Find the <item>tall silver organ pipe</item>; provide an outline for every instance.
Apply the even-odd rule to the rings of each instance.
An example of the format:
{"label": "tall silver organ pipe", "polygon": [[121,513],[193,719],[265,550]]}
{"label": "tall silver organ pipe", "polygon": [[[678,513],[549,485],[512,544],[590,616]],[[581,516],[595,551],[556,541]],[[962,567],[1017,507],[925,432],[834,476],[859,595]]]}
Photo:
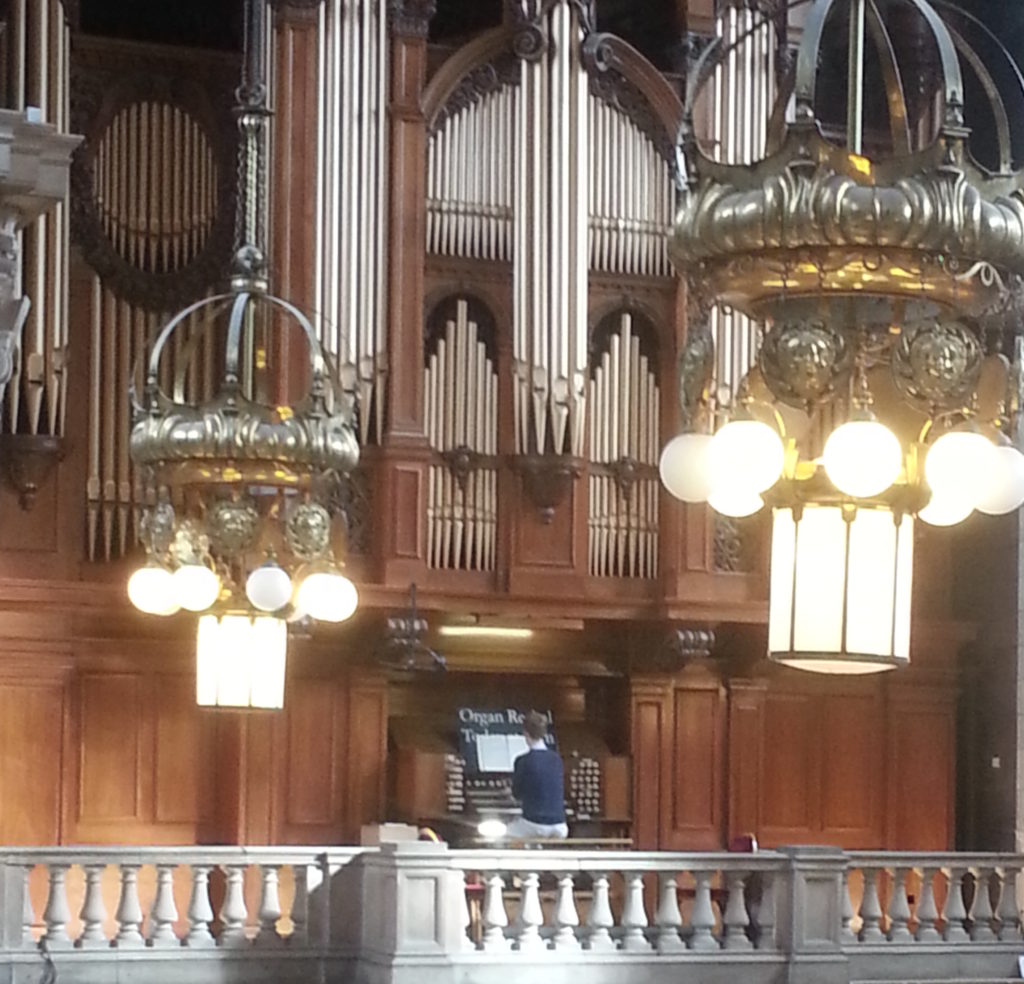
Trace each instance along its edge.
{"label": "tall silver organ pipe", "polygon": [[[580,58],[581,27],[576,6],[568,0],[556,0],[544,15],[543,28],[548,33],[550,57],[521,62],[519,96],[523,107],[516,117],[515,185],[513,263],[514,320],[513,355],[516,450],[520,453],[583,454],[587,363],[587,242],[588,234],[587,183],[576,178],[589,172],[590,149],[587,76]],[[533,13],[531,0],[523,0],[526,13]]]}
{"label": "tall silver organ pipe", "polygon": [[[66,407],[68,335],[68,254],[69,208],[66,200],[19,235],[20,290],[31,299],[31,307],[22,333],[21,356],[5,394],[0,392],[4,408],[2,427],[6,430],[37,434],[64,434]],[[4,41],[3,106],[22,111],[31,106],[38,110],[42,121],[53,125],[61,132],[69,132],[69,32],[60,0],[10,0]]]}
{"label": "tall silver organ pipe", "polygon": [[647,475],[642,471],[631,483],[617,480],[614,466],[627,462],[655,467],[659,452],[659,395],[656,368],[641,350],[641,341],[630,312],[623,312],[591,371],[588,422],[589,461],[600,467],[592,469],[589,482],[588,567],[590,575],[653,578],[658,574],[658,481],[655,473]]}
{"label": "tall silver organ pipe", "polygon": [[[728,164],[749,163],[764,156],[766,139],[766,120],[775,97],[775,57],[776,33],[773,23],[763,13],[737,0],[729,0],[716,19],[716,32],[729,52],[715,69],[713,85],[706,87],[714,104],[708,108],[716,159]],[[712,313],[711,325],[716,351],[714,389],[721,403],[731,403],[741,379],[754,363],[759,344],[759,327],[747,317],[735,311],[716,307]]]}
{"label": "tall silver organ pipe", "polygon": [[[219,211],[219,160],[203,126],[178,105],[150,100],[128,102],[114,114],[95,146],[92,193],[102,233],[122,258],[143,273],[158,274],[186,267],[206,246]],[[178,309],[155,312],[120,297],[95,274],[91,275],[89,425],[87,496],[88,543],[90,560],[123,555],[134,544],[136,515],[142,504],[143,488],[130,462],[128,444],[130,411],[126,384],[140,364],[152,336]],[[172,391],[177,376],[191,398],[209,392],[214,370],[214,349],[205,335],[194,350],[179,343],[166,369],[165,389]]]}
{"label": "tall silver organ pipe", "polygon": [[319,83],[318,100],[315,301],[321,342],[352,378],[359,415],[361,443],[377,441],[382,433],[387,365],[386,319],[387,129],[387,102],[389,53],[386,14],[382,0],[329,0],[319,7]]}
{"label": "tall silver organ pipe", "polygon": [[670,166],[649,138],[629,117],[594,94],[589,94],[588,105],[590,145],[589,196],[589,265],[595,271],[644,276],[668,276],[672,274],[667,247],[675,205],[675,184]]}
{"label": "tall silver organ pipe", "polygon": [[506,85],[481,96],[479,100],[446,117],[429,138],[427,176],[427,249],[429,253],[508,262],[512,257],[512,221],[515,144],[515,118],[518,110],[517,87]]}
{"label": "tall silver organ pipe", "polygon": [[460,298],[455,301],[454,316],[447,320],[428,353],[425,371],[424,406],[428,440],[435,451],[489,456],[486,462],[461,470],[446,463],[430,464],[427,503],[427,564],[434,568],[490,571],[494,569],[497,525],[497,472],[492,463],[497,452],[498,414],[498,378],[496,366],[466,299]]}

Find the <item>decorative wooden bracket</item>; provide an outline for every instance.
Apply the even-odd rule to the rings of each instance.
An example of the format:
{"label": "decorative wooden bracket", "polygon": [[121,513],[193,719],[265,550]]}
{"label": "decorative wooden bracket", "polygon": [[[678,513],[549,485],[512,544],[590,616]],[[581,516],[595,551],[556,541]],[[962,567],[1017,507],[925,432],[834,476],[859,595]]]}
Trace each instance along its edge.
{"label": "decorative wooden bracket", "polygon": [[549,525],[553,520],[556,509],[564,500],[573,483],[582,473],[581,463],[579,459],[565,455],[534,455],[518,455],[511,459],[511,467],[520,475],[524,493],[538,511],[541,522]]}
{"label": "decorative wooden bracket", "polygon": [[19,503],[22,509],[31,511],[40,487],[46,482],[58,463],[63,459],[65,451],[63,439],[51,435],[5,434],[0,437],[0,457],[3,463],[3,471],[6,482],[19,494]]}

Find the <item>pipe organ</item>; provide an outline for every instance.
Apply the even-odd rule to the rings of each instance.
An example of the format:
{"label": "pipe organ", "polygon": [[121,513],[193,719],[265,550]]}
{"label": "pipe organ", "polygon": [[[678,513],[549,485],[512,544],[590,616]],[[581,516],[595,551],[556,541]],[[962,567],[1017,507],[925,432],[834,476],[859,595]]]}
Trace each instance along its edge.
{"label": "pipe organ", "polygon": [[[3,409],[2,429],[10,432],[63,435],[66,409],[68,343],[68,208],[65,202],[20,235],[20,289],[32,302],[22,334],[21,353],[6,393],[0,392]],[[4,40],[3,106],[22,111],[34,106],[43,121],[54,125],[60,132],[68,132],[69,31],[61,0],[11,0],[7,7]]]}
{"label": "pipe organ", "polygon": [[[732,0],[721,8],[715,20],[715,33],[729,49],[729,54],[715,69],[713,81],[707,89],[714,104],[707,108],[715,159],[729,164],[753,162],[764,157],[767,135],[765,122],[775,97],[776,30],[772,21],[756,8]],[[760,328],[747,317],[733,310],[717,307],[712,311],[711,324],[716,353],[714,384],[719,404],[731,404],[739,382],[755,361],[759,345]],[[751,43],[737,44],[738,40],[748,36]]]}
{"label": "pipe organ", "polygon": [[[81,42],[74,77],[73,126],[87,138],[72,178],[76,204],[76,237],[91,268],[89,300],[89,397],[87,498],[88,546],[90,559],[120,557],[134,545],[136,516],[146,493],[142,479],[129,460],[130,380],[137,384],[140,361],[155,332],[183,306],[208,292],[224,271],[233,230],[234,129],[228,110],[231,68],[196,55],[143,67],[146,53],[113,43]],[[206,392],[214,373],[214,343],[197,325],[167,363],[165,387]]]}
{"label": "pipe organ", "polygon": [[659,396],[656,361],[653,356],[653,327],[640,316],[629,311],[615,312],[602,321],[598,330],[599,352],[591,367],[588,406],[588,436],[590,469],[588,502],[588,568],[590,575],[653,578],[658,574],[658,518],[659,484],[654,470],[660,453],[659,418]]}
{"label": "pipe organ", "polygon": [[493,324],[485,309],[462,296],[441,304],[432,316],[434,330],[429,333],[425,374],[425,418],[429,443],[443,461],[429,465],[427,508],[427,564],[432,568],[494,570],[497,526],[497,470],[493,463],[497,451],[498,381]]}
{"label": "pipe organ", "polygon": [[317,200],[315,206],[315,305],[321,342],[346,370],[347,382],[355,391],[360,443],[377,442],[382,434],[385,409],[384,389],[388,363],[386,327],[386,260],[388,165],[387,147],[388,45],[387,21],[382,0],[326,0],[319,8],[319,53],[318,128],[316,138]]}

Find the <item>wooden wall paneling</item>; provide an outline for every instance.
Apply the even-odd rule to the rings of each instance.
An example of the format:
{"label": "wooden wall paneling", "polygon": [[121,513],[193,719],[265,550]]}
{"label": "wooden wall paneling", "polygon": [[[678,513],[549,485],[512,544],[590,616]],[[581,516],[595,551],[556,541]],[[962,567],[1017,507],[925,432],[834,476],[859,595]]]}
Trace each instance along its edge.
{"label": "wooden wall paneling", "polygon": [[671,781],[671,725],[672,701],[671,682],[666,678],[636,678],[630,680],[630,749],[633,765],[633,847],[642,850],[655,850],[662,847],[662,832],[668,827]]}
{"label": "wooden wall paneling", "polygon": [[214,779],[214,720],[210,713],[199,709],[195,702],[195,682],[191,675],[161,675],[156,677],[154,770],[154,822],[182,824],[195,828],[214,819],[216,787]]}
{"label": "wooden wall paneling", "polygon": [[881,807],[884,784],[879,778],[884,766],[884,708],[879,686],[870,683],[866,692],[826,696],[819,704],[820,717],[817,737],[822,749],[820,786],[821,838],[849,849],[880,849],[884,841]]}
{"label": "wooden wall paneling", "polygon": [[904,685],[894,687],[888,692],[886,751],[886,760],[889,764],[887,781],[885,847],[892,850],[935,851],[953,850],[954,843],[955,728],[956,724],[955,701],[952,687],[912,687]]}
{"label": "wooden wall paneling", "polygon": [[29,677],[22,682],[7,678],[0,680],[0,828],[0,843],[12,845],[57,844],[61,838],[61,823],[65,688],[63,679],[42,680]]}
{"label": "wooden wall paneling", "polygon": [[107,836],[124,829],[124,824],[142,823],[146,816],[145,795],[152,789],[142,757],[151,743],[151,722],[147,720],[144,678],[139,674],[113,673],[84,673],[78,678],[79,747],[80,768],[77,793],[77,818],[80,834],[86,831],[99,833],[106,825],[112,827]]}
{"label": "wooden wall paneling", "polygon": [[766,684],[762,681],[733,680],[729,682],[727,795],[728,801],[727,836],[729,840],[735,837],[758,833],[761,826],[761,805],[764,764],[764,711]]}
{"label": "wooden wall paneling", "polygon": [[347,843],[358,843],[361,827],[384,818],[386,799],[386,778],[388,703],[387,682],[382,676],[353,676],[349,685],[345,740],[346,758],[343,832]]}
{"label": "wooden wall paneling", "polygon": [[765,846],[800,843],[814,843],[820,840],[818,834],[820,811],[818,777],[820,773],[821,751],[818,731],[819,725],[815,697],[807,694],[780,692],[773,689],[767,693],[764,708],[764,767],[761,791],[759,836]]}
{"label": "wooden wall paneling", "polygon": [[672,850],[713,850],[722,848],[722,802],[724,759],[723,731],[725,712],[724,694],[716,680],[702,683],[676,686],[672,695],[671,800],[670,823],[662,838],[661,847]]}

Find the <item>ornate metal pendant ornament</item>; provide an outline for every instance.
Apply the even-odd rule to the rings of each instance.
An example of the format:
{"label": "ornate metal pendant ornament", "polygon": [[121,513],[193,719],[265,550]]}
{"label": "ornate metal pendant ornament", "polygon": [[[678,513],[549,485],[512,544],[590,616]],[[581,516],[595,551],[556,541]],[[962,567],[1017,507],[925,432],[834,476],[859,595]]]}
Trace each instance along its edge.
{"label": "ornate metal pendant ornament", "polygon": [[[685,501],[706,501],[725,515],[742,516],[773,508],[770,643],[772,658],[805,669],[854,673],[899,666],[909,659],[909,614],[914,520],[949,526],[976,510],[991,514],[1012,511],[1024,503],[1024,457],[1010,443],[1019,409],[1020,339],[1016,338],[1024,277],[1024,177],[1011,168],[1010,114],[971,42],[972,21],[950,8],[947,22],[927,0],[811,0],[793,67],[764,82],[772,92],[763,120],[737,122],[744,158],[713,159],[723,144],[703,144],[693,120],[720,112],[707,104],[751,82],[756,65],[766,74],[765,38],[787,23],[788,11],[773,9],[753,31],[712,42],[691,72],[680,152],[686,182],[670,242],[673,258],[705,305],[726,305],[764,325],[760,348],[730,402],[715,401],[723,380],[700,385],[705,405],[693,408],[694,380],[683,379],[686,433],[668,443],[660,466],[667,487]],[[968,143],[961,64],[978,76],[997,121],[998,169],[991,173],[974,162]],[[846,135],[821,117],[820,79],[840,64],[846,48]],[[915,18],[939,54],[935,70],[898,62],[909,46],[899,43],[897,25]],[[887,94],[866,127],[867,93],[877,83]],[[1006,58],[1022,99],[1024,82],[998,39],[986,40]],[[923,79],[923,98],[909,98],[903,79]],[[719,331],[714,343],[734,353],[737,340]],[[1015,351],[1014,366],[985,352]],[[873,65],[880,78],[866,81],[864,67]]]}
{"label": "ornate metal pendant ornament", "polygon": [[[263,241],[265,168],[262,157],[268,111],[262,64],[266,13],[264,0],[246,0],[246,51],[236,113],[240,138],[237,242],[229,292],[196,302],[171,319],[155,339],[149,354],[130,439],[131,455],[151,490],[152,504],[144,513],[139,529],[149,562],[129,582],[130,599],[145,612],[169,615],[180,608],[207,613],[200,621],[199,702],[235,706],[279,706],[283,696],[285,621],[306,616],[336,622],[354,613],[356,590],[338,567],[342,516],[332,513],[332,489],[359,461],[352,407],[309,319],[289,302],[269,294]],[[212,392],[200,393],[187,370],[171,379],[161,357],[173,349],[220,366],[219,382]],[[237,680],[240,669],[256,665],[256,655],[275,666],[270,684]],[[253,650],[253,663],[235,652],[232,670],[217,663],[219,651],[240,646]],[[305,393],[294,393],[296,377],[305,381]]]}

